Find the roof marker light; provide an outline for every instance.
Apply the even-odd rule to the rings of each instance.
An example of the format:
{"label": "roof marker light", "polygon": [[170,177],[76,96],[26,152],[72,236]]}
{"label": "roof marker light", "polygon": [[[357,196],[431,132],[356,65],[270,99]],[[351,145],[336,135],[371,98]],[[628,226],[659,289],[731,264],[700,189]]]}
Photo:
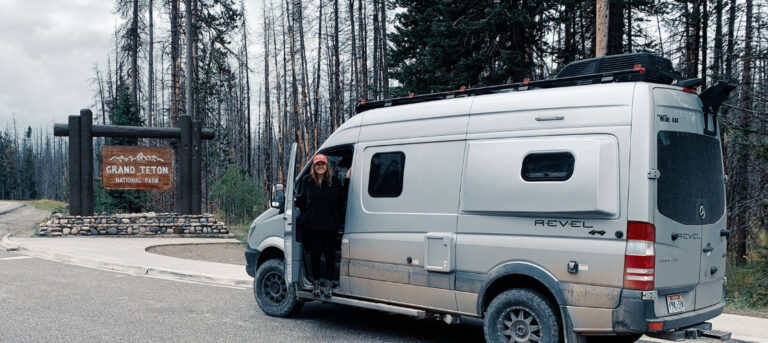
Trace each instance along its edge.
{"label": "roof marker light", "polygon": [[689,88],[682,88],[682,91],[696,95],[698,95],[698,92],[696,90]]}

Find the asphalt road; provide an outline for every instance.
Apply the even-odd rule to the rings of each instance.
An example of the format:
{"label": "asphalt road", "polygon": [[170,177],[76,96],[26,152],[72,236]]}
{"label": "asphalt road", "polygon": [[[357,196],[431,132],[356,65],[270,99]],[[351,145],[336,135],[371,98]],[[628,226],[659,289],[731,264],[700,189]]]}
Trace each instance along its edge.
{"label": "asphalt road", "polygon": [[478,323],[451,326],[435,321],[419,321],[406,317],[327,304],[307,304],[295,319],[269,318],[258,309],[250,289],[237,289],[123,274],[81,267],[29,257],[12,252],[0,251],[0,342],[103,342],[372,342],[473,342],[482,340],[482,329]]}

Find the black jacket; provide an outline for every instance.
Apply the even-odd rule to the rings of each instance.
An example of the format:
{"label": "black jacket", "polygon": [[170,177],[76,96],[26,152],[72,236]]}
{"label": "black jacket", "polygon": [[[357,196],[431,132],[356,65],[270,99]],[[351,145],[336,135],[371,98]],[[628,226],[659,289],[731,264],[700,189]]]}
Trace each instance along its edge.
{"label": "black jacket", "polygon": [[297,224],[301,230],[314,231],[336,231],[340,229],[344,223],[344,218],[349,180],[342,186],[341,182],[338,178],[334,178],[330,185],[327,183],[317,185],[309,174],[303,176],[296,186],[296,207],[299,207],[300,212]]}

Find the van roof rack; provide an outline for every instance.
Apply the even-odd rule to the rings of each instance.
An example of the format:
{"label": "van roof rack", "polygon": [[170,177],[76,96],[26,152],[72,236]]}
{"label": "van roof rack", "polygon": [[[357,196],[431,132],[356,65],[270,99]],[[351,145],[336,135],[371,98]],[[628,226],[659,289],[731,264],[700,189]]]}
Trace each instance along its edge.
{"label": "van roof rack", "polygon": [[521,82],[473,88],[467,88],[463,86],[458,90],[418,95],[409,94],[409,96],[375,101],[360,100],[355,109],[358,114],[371,109],[463,97],[512,91],[520,91],[535,88],[551,88],[603,83],[644,81],[658,83],[671,84],[673,80],[678,80],[683,77],[674,72],[670,61],[659,56],[648,53],[634,53],[636,54],[615,55],[577,61],[570,63],[553,79],[531,81],[528,77]]}

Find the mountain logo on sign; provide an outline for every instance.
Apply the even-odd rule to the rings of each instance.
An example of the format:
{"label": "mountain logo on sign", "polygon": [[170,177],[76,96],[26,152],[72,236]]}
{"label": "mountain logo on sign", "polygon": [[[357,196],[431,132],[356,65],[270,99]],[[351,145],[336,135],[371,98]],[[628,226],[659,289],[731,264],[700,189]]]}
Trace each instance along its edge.
{"label": "mountain logo on sign", "polygon": [[109,161],[126,162],[148,162],[146,161],[155,162],[164,162],[164,160],[154,155],[144,155],[141,151],[135,156],[127,156],[122,155],[118,156],[114,156],[109,159]]}

